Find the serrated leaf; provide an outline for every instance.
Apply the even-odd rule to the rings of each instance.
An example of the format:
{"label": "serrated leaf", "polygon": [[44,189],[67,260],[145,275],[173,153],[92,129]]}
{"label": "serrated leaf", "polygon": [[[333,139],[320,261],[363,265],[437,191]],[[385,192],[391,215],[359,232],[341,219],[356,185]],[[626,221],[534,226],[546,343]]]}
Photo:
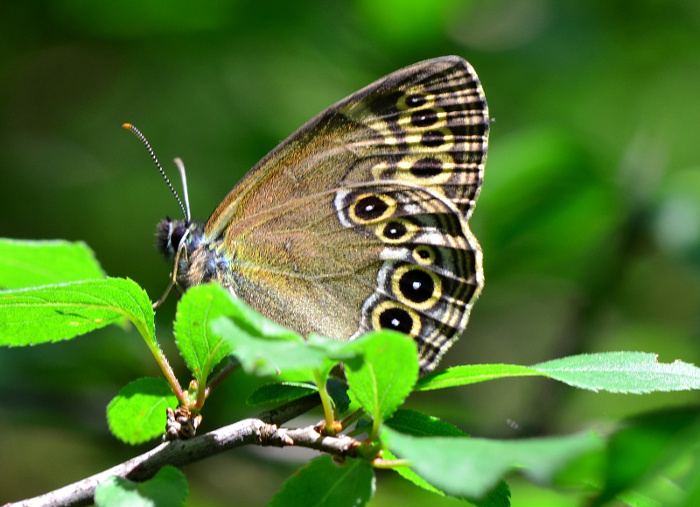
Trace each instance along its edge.
{"label": "serrated leaf", "polygon": [[501,378],[528,376],[545,376],[582,389],[634,394],[700,389],[700,368],[690,364],[677,361],[667,364],[658,362],[655,354],[639,352],[610,352],[608,353],[576,355],[531,366],[507,365],[470,365],[460,366],[429,374],[419,380],[416,387],[417,390],[428,390],[452,387]]}
{"label": "serrated leaf", "polygon": [[95,257],[93,252],[84,242],[71,242],[59,240],[43,241],[0,239],[0,287],[4,289],[13,289],[82,280],[104,278],[105,274]]}
{"label": "serrated leaf", "polygon": [[601,439],[594,435],[585,435],[506,441],[454,437],[412,437],[384,427],[381,434],[381,440],[397,457],[410,460],[412,469],[429,483],[451,496],[481,498],[494,489],[507,473],[518,469],[531,479],[540,482],[549,482],[561,468],[585,454],[600,449],[603,445]]}
{"label": "serrated leaf", "polygon": [[122,323],[126,318],[132,321],[144,338],[154,343],[154,316],[150,301],[145,291],[130,279],[109,278],[102,280],[91,280],[4,291],[0,292],[0,345],[7,346],[32,345],[69,339],[114,323]]}
{"label": "serrated leaf", "polygon": [[371,465],[363,460],[349,459],[342,465],[335,464],[330,456],[322,456],[312,460],[285,482],[281,489],[271,500],[268,507],[360,507],[368,503],[375,491],[375,477]]}
{"label": "serrated leaf", "polygon": [[638,394],[662,391],[672,391],[700,389],[700,369],[693,365],[679,361],[671,363],[659,363],[655,354],[639,352],[610,352],[597,354],[583,354],[546,362],[533,366],[537,371],[549,377],[579,388],[597,391]]}
{"label": "serrated leaf", "polygon": [[281,382],[283,383],[266,384],[257,389],[250,395],[246,401],[247,405],[252,406],[267,404],[277,404],[290,402],[313,393],[318,393],[317,387],[313,384],[301,382]]}
{"label": "serrated leaf", "polygon": [[117,396],[110,402],[107,408],[107,418],[110,431],[119,439],[132,445],[146,442],[163,434],[166,426],[166,407],[177,408],[178,402],[167,382],[160,378],[142,378],[131,382],[121,390]]}
{"label": "serrated leaf", "polygon": [[349,388],[373,421],[373,436],[377,435],[380,424],[392,414],[410,393],[418,378],[419,371],[417,350],[415,342],[404,335],[389,331],[371,332],[354,341],[355,346],[362,351],[365,361],[358,370],[346,369],[346,377]]}
{"label": "serrated leaf", "polygon": [[231,307],[228,293],[218,284],[213,283],[190,288],[183,296],[178,305],[174,329],[177,345],[188,367],[201,386],[205,386],[212,369],[231,352],[231,344],[209,329],[210,322],[230,311]]}
{"label": "serrated leaf", "polygon": [[110,477],[98,486],[95,492],[95,502],[98,507],[171,507],[184,506],[189,490],[187,482],[183,474],[175,467],[166,465],[149,480],[139,483],[115,476]]}
{"label": "serrated leaf", "polygon": [[478,365],[466,365],[454,367],[439,371],[434,372],[424,376],[416,383],[416,390],[425,391],[472,384],[501,378],[544,375],[531,367],[515,365],[501,364],[480,364]]}

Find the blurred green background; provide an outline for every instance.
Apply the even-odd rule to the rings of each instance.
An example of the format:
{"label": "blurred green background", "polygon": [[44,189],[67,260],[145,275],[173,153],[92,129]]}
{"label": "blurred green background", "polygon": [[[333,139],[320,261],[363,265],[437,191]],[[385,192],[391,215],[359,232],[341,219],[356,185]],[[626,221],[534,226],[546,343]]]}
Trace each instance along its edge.
{"label": "blurred green background", "polygon": [[[174,181],[173,157],[180,156],[187,166],[193,215],[204,220],[247,169],[306,120],[334,102],[391,71],[426,58],[455,53],[468,59],[480,75],[494,120],[484,189],[470,224],[485,252],[486,286],[465,335],[444,358],[441,366],[484,362],[530,364],[575,353],[620,350],[656,351],[662,361],[699,362],[700,298],[700,3],[653,1],[438,0],[272,1],[119,1],[57,0],[49,2],[4,1],[0,21],[0,237],[81,240],[89,244],[109,275],[133,278],[156,300],[167,284],[169,267],[153,250],[154,225],[167,214],[178,218],[180,211],[138,140],[119,126],[128,120],[144,131]],[[109,329],[62,344],[0,351],[0,502],[36,495],[99,471],[151,447],[128,448],[109,435],[104,415],[106,403],[131,379],[159,373],[154,360],[134,330]],[[579,392],[532,377],[412,396],[408,406],[447,419],[472,435],[510,438],[568,433],[591,427],[606,428],[625,416],[658,407],[698,402],[696,393],[625,396]],[[185,468],[191,485],[190,506],[264,504],[309,456],[288,450],[243,449]],[[256,383],[237,375],[206,404],[203,431],[256,413],[242,403]],[[380,474],[374,505],[458,504],[423,492],[390,473]],[[576,505],[576,495],[558,495],[514,480],[514,505]],[[158,334],[185,384],[187,379],[170,343],[175,301],[173,297],[158,313]]]}

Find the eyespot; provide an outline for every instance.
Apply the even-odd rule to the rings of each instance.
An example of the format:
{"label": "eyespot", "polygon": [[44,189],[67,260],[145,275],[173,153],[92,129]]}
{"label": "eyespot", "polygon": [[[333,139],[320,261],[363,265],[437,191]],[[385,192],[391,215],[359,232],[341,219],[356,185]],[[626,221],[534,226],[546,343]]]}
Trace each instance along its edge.
{"label": "eyespot", "polygon": [[428,101],[424,95],[417,94],[411,95],[405,96],[404,102],[407,107],[414,108],[420,107],[424,105]]}
{"label": "eyespot", "polygon": [[434,106],[436,95],[429,93],[425,93],[422,86],[416,86],[409,90],[397,98],[396,103],[396,110],[403,111],[420,108],[430,108]]}
{"label": "eyespot", "polygon": [[372,325],[374,329],[389,329],[413,336],[418,336],[422,327],[420,317],[415,311],[408,308],[403,307],[394,301],[389,300],[385,300],[374,308],[372,315]]}
{"label": "eyespot", "polygon": [[426,245],[419,245],[412,250],[412,256],[416,263],[422,265],[429,265],[434,264],[436,256],[434,249]]}
{"label": "eyespot", "polygon": [[402,218],[397,218],[389,220],[385,223],[381,224],[376,228],[375,233],[380,239],[386,243],[395,244],[407,242],[413,237],[418,230],[418,227],[412,221]]}
{"label": "eyespot", "polygon": [[362,194],[356,198],[355,202],[350,207],[348,211],[349,217],[356,223],[362,224],[380,221],[389,217],[396,211],[396,201],[387,195],[383,194]]}
{"label": "eyespot", "polygon": [[453,156],[448,152],[442,151],[438,151],[428,154],[418,151],[404,155],[397,165],[396,178],[401,180],[410,181],[420,185],[432,185],[436,186],[446,183],[455,175],[456,169],[456,165]]}
{"label": "eyespot", "polygon": [[411,308],[423,310],[431,308],[438,302],[442,294],[442,282],[438,275],[426,269],[414,265],[406,264],[396,269],[392,276],[392,282],[391,286],[393,294],[398,300]]}
{"label": "eyespot", "polygon": [[423,146],[430,148],[436,148],[442,146],[445,142],[445,134],[438,130],[433,131],[429,131],[423,134],[420,141]]}

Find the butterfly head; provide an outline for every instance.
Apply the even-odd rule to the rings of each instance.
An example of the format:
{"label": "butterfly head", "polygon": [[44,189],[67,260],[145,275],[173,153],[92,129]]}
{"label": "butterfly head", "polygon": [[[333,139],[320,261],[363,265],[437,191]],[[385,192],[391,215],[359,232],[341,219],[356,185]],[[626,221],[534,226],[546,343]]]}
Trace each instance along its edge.
{"label": "butterfly head", "polygon": [[157,226],[155,237],[156,248],[160,254],[170,261],[173,261],[179,248],[186,248],[186,243],[194,231],[190,230],[197,224],[189,224],[184,220],[173,220],[169,215],[165,219],[160,221]]}
{"label": "butterfly head", "polygon": [[204,240],[204,226],[191,220],[186,177],[184,165],[178,157],[174,161],[182,178],[184,203],[172,185],[154,153],[147,139],[136,127],[129,123],[124,123],[123,127],[133,133],[143,143],[159,171],[182,209],[184,219],[180,220],[174,220],[168,216],[158,223],[155,236],[156,240],[156,249],[167,259],[173,263],[173,275],[170,285],[161,299],[154,304],[154,308],[160,305],[164,300],[175,283],[185,289],[190,286],[201,283],[207,273],[203,268],[197,270],[203,273],[195,277],[194,283],[191,275],[193,259],[197,251],[205,251],[200,247]]}
{"label": "butterfly head", "polygon": [[185,220],[175,220],[168,217],[158,223],[155,236],[155,247],[168,261],[173,263],[174,278],[178,285],[185,289],[193,284],[189,275],[192,269],[192,264],[196,252],[204,241],[204,228],[202,224],[197,222],[189,222]]}

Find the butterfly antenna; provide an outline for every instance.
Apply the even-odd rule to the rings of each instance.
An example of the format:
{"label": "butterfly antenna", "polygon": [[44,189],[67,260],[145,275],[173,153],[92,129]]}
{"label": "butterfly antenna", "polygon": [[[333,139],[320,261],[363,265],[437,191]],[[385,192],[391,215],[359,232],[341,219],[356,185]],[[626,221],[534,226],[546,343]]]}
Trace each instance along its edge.
{"label": "butterfly antenna", "polygon": [[191,214],[188,193],[188,187],[186,178],[186,174],[184,164],[179,157],[174,159],[174,162],[178,169],[179,170],[183,187],[183,195],[186,208],[186,220],[189,225],[191,218]]}
{"label": "butterfly antenna", "polygon": [[150,144],[143,134],[133,125],[129,123],[125,123],[121,126],[130,131],[143,143],[162,176],[181,207],[183,214],[188,224],[190,221],[190,212],[187,191],[186,179],[184,175],[184,166],[180,159],[176,159],[176,164],[181,174],[183,181],[185,199],[187,203],[187,209],[184,205],[177,192],[174,188],[158,160]]}

